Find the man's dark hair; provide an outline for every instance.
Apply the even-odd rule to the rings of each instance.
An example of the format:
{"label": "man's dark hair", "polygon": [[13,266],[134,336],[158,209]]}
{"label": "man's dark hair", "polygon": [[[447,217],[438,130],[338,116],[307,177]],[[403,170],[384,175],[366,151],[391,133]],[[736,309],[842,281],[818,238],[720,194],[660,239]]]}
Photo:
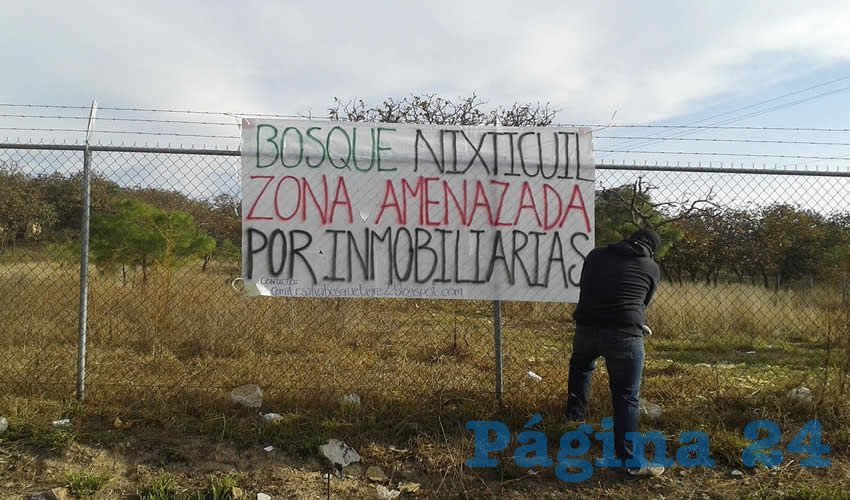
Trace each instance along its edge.
{"label": "man's dark hair", "polygon": [[661,239],[657,233],[651,229],[641,228],[633,233],[628,239],[631,240],[640,242],[646,245],[650,250],[653,255],[661,245]]}

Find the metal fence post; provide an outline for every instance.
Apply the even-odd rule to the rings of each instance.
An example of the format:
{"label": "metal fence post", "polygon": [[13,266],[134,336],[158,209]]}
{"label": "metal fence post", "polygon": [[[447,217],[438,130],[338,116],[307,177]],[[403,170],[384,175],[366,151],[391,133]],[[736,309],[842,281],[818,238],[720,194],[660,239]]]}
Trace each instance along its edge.
{"label": "metal fence post", "polygon": [[503,400],[503,380],[502,357],[501,315],[501,300],[493,300],[493,307],[494,340],[495,362],[495,384],[496,398],[501,407]]}
{"label": "metal fence post", "polygon": [[[495,368],[495,384],[496,398],[500,408],[503,402],[503,383],[502,350],[501,323],[501,301],[496,299],[493,303],[494,344]],[[494,115],[494,126],[499,126],[499,117]]]}
{"label": "metal fence post", "polygon": [[83,160],[83,178],[81,238],[80,255],[80,284],[79,323],[76,388],[77,392],[77,399],[82,402],[85,397],[85,372],[86,350],[87,320],[88,270],[89,237],[90,221],[90,195],[91,179],[90,166],[91,158],[90,141],[96,113],[96,101],[92,101],[87,130]]}

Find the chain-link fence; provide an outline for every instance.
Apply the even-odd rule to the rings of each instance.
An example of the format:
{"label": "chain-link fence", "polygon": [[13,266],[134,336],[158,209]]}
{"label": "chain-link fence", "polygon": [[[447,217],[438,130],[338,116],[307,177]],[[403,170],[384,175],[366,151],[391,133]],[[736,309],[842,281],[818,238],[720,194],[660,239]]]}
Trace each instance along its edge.
{"label": "chain-link fence", "polygon": [[[463,300],[241,298],[238,289],[241,218],[238,152],[97,147],[92,152],[92,268],[89,274],[86,398],[130,408],[160,402],[219,405],[235,385],[258,383],[268,400],[292,407],[317,408],[353,391],[365,405],[378,409],[422,403],[438,396],[461,395],[469,402],[494,402],[495,380],[493,303]],[[784,391],[799,384],[836,388],[835,377],[846,377],[847,327],[839,312],[847,309],[850,174],[834,172],[727,171],[721,168],[597,167],[597,245],[618,235],[638,216],[652,221],[673,244],[662,258],[663,282],[649,312],[648,352],[642,395],[668,406],[680,397],[706,397],[724,390],[751,394]],[[0,145],[0,385],[12,394],[69,397],[75,393],[78,317],[82,147]],[[504,402],[509,405],[559,405],[564,401],[573,328],[573,304],[506,302],[501,304]],[[216,246],[162,263],[150,241],[132,239],[147,231],[158,231],[178,247],[183,239],[213,239]],[[108,218],[125,198],[138,201],[125,220]],[[123,260],[104,258],[97,252],[108,246],[126,249]],[[162,225],[150,228],[147,210],[160,211]],[[139,234],[128,234],[119,227],[136,227]],[[189,222],[174,215],[179,213],[192,215]]]}

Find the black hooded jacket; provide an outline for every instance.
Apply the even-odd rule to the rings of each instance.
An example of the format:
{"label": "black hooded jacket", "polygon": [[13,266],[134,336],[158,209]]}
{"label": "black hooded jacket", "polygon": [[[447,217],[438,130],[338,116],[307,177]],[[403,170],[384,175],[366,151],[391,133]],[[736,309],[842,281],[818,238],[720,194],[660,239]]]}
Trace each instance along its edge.
{"label": "black hooded jacket", "polygon": [[625,240],[592,250],[585,259],[581,273],[579,302],[573,316],[577,324],[614,328],[627,334],[643,335],[641,325],[646,324],[646,309],[654,295],[660,280],[660,272],[647,247],[633,240]]}

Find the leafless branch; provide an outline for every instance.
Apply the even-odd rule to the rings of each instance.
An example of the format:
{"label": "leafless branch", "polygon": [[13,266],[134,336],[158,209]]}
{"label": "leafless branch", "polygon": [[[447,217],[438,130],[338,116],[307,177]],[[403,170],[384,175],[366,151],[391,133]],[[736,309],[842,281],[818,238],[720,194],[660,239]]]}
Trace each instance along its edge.
{"label": "leafless branch", "polygon": [[428,93],[419,95],[412,94],[408,97],[397,99],[389,97],[376,106],[368,106],[362,99],[344,102],[337,97],[328,109],[329,115],[332,120],[354,121],[359,122],[376,121],[394,123],[419,123],[466,126],[486,125],[519,126],[549,126],[553,121],[558,111],[551,108],[548,102],[544,104],[515,103],[508,108],[496,107],[488,111],[481,109],[488,103],[474,93],[468,97],[451,99]]}

